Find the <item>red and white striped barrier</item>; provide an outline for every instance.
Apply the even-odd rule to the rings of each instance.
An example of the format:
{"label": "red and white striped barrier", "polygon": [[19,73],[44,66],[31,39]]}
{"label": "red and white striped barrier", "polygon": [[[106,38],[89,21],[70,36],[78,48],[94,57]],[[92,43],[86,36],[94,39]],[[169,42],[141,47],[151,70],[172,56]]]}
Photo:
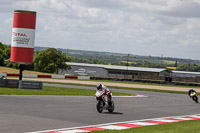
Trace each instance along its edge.
{"label": "red and white striped barrier", "polygon": [[[84,76],[76,76],[66,75],[68,76],[62,75],[41,75],[27,74],[23,74],[22,78],[23,77],[30,78],[45,78],[60,79],[88,79],[89,81],[90,77]],[[19,74],[12,74],[4,73],[0,73],[0,76],[4,76],[7,77],[8,76],[19,77]]]}
{"label": "red and white striped barrier", "polygon": [[102,130],[120,130],[134,128],[146,126],[156,125],[160,124],[176,122],[189,120],[193,120],[200,119],[200,114],[196,114],[194,115],[190,115],[178,116],[168,117],[156,118],[140,120],[132,121],[121,122],[113,123],[102,124],[98,125],[93,125],[80,127],[68,128],[62,129],[48,130],[44,131],[28,132],[31,133],[71,133],[86,132]]}

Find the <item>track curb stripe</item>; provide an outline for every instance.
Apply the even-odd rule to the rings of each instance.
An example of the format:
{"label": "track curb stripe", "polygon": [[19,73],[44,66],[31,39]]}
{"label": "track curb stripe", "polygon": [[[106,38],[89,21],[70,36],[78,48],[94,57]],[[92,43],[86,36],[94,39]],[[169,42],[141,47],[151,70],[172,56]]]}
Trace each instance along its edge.
{"label": "track curb stripe", "polygon": [[145,126],[157,125],[159,124],[170,123],[184,121],[189,120],[193,120],[200,119],[200,114],[195,114],[193,115],[175,116],[169,117],[165,117],[157,118],[147,119],[131,121],[120,122],[112,123],[103,124],[97,125],[93,125],[81,127],[68,128],[62,129],[58,129],[42,131],[30,132],[28,133],[73,133],[86,132],[102,130],[120,130],[134,128]]}

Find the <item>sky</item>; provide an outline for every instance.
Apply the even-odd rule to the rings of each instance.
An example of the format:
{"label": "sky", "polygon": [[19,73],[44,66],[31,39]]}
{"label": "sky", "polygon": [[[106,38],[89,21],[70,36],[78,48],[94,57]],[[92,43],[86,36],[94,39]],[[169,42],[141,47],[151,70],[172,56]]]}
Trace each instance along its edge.
{"label": "sky", "polygon": [[11,44],[13,17],[14,10],[28,10],[37,12],[35,46],[83,50],[100,51],[131,54],[136,55],[158,56],[171,57],[192,59],[196,59],[200,60],[200,0],[0,0],[0,42],[7,44]]}

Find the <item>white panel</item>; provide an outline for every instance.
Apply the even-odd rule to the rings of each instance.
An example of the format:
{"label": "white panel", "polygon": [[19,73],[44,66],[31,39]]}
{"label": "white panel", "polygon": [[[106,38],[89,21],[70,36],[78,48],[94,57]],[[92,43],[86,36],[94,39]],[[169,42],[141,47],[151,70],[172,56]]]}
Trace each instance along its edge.
{"label": "white panel", "polygon": [[129,129],[130,127],[117,126],[113,125],[108,125],[110,126],[102,126],[97,128],[109,129],[112,130],[116,130]]}
{"label": "white panel", "polygon": [[160,120],[155,120],[153,121],[165,122],[169,123],[170,122],[179,122],[176,120],[171,120],[159,119]]}
{"label": "white panel", "polygon": [[88,76],[78,76],[78,79],[84,79],[89,80],[91,78]]}
{"label": "white panel", "polygon": [[157,123],[153,123],[141,122],[133,122],[135,123],[130,123],[128,124],[133,124],[146,126],[151,125],[157,125]]}
{"label": "white panel", "polygon": [[188,120],[194,120],[190,118],[185,118],[179,117],[181,118],[177,117],[175,118],[173,119],[175,119]]}
{"label": "white panel", "polygon": [[27,74],[23,74],[23,77],[28,77],[37,78],[37,75]]}
{"label": "white panel", "polygon": [[12,35],[11,45],[17,47],[33,48],[34,48],[35,34],[35,30],[33,29],[17,28],[13,28]]}
{"label": "white panel", "polygon": [[65,76],[61,75],[52,75],[51,78],[56,78],[61,79],[65,79]]}
{"label": "white panel", "polygon": [[5,76],[6,78],[7,74],[5,73],[0,73],[0,76]]}
{"label": "white panel", "polygon": [[77,130],[72,130],[64,131],[60,131],[57,133],[79,133],[84,132],[88,132],[90,131],[81,130],[75,129]]}

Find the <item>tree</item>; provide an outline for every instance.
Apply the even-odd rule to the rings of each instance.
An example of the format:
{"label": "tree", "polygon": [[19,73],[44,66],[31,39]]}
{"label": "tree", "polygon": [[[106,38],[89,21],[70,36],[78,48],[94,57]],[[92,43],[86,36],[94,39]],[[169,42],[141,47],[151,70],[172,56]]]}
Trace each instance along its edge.
{"label": "tree", "polygon": [[10,57],[10,53],[11,49],[10,46],[8,46],[0,42],[0,66],[4,66],[5,65],[5,61],[9,59]]}
{"label": "tree", "polygon": [[48,48],[48,49],[41,51],[37,53],[34,59],[34,69],[37,71],[51,73],[56,73],[58,72],[58,68],[63,69],[67,69],[71,68],[64,62],[70,61],[71,59],[72,58],[68,57],[59,50],[57,50],[54,48]]}

